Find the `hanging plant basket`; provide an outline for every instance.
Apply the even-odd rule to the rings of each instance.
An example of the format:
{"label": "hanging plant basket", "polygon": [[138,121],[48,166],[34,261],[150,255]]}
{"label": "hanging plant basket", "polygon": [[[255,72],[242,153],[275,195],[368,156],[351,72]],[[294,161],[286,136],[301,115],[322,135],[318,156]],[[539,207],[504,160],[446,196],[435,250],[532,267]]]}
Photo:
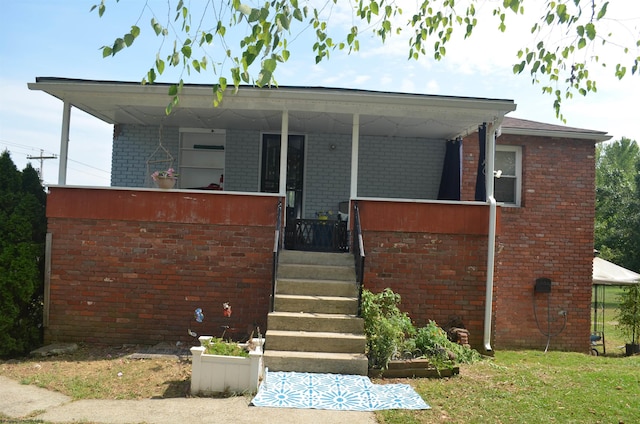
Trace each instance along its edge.
{"label": "hanging plant basket", "polygon": [[171,189],[175,187],[176,182],[176,178],[174,177],[157,177],[155,180],[156,185],[160,188],[163,189]]}

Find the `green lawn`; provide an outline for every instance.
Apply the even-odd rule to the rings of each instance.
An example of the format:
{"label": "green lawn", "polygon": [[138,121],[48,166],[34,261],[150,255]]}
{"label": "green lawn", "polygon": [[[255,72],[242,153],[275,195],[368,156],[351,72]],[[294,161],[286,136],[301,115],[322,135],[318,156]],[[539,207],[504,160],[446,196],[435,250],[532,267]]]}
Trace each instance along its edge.
{"label": "green lawn", "polygon": [[524,423],[556,422],[561,423],[630,423],[640,422],[640,357],[617,357],[591,356],[577,353],[525,351],[496,352],[495,358],[470,365],[462,366],[460,376],[444,379],[414,379],[409,382],[433,409],[424,411],[384,411],[375,413],[380,423],[406,424],[419,423]]}
{"label": "green lawn", "polygon": [[[624,290],[618,286],[606,286],[604,293],[604,330],[606,346],[606,354],[614,356],[624,354],[624,347],[625,341],[616,327],[617,322],[615,319],[617,312],[619,294]],[[601,314],[603,309],[599,309],[598,314],[598,328],[601,328],[602,323]],[[603,301],[601,297],[602,292],[599,292],[599,302]],[[602,347],[597,347],[601,355],[603,351]],[[592,330],[593,326],[594,315],[592,310]]]}
{"label": "green lawn", "polygon": [[602,356],[603,348],[598,347],[601,356],[591,356],[579,353],[528,351],[497,351],[494,358],[470,365],[463,365],[459,376],[445,379],[416,379],[408,381],[433,409],[425,411],[384,411],[376,413],[378,421],[385,424],[465,423],[536,423],[540,422],[573,423],[640,423],[640,356],[624,357],[624,340],[617,330],[615,318],[618,302],[618,295],[623,288],[610,286],[605,288],[604,299],[604,329],[606,345],[606,356]]}

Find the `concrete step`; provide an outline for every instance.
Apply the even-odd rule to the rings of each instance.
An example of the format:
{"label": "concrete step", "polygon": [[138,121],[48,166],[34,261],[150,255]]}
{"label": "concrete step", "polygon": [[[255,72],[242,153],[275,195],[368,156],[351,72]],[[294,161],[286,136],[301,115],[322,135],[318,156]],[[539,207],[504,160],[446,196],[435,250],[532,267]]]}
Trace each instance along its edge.
{"label": "concrete step", "polygon": [[352,254],[348,253],[315,252],[298,251],[287,250],[282,250],[279,254],[279,264],[298,264],[321,265],[354,266],[354,258]]}
{"label": "concrete step", "polygon": [[315,295],[351,297],[358,297],[358,291],[357,284],[353,281],[327,280],[283,278],[278,278],[277,283],[277,294],[307,295],[311,296]]}
{"label": "concrete step", "polygon": [[364,334],[364,323],[363,319],[352,315],[343,314],[310,313],[292,312],[273,312],[268,314],[268,320],[267,325],[269,330],[296,331],[342,332],[360,334]]}
{"label": "concrete step", "polygon": [[277,273],[277,278],[300,279],[337,280],[350,281],[356,281],[355,269],[352,263],[351,266],[337,265],[303,264],[279,263]]}
{"label": "concrete step", "polygon": [[282,331],[269,329],[266,334],[265,339],[268,340],[268,348],[273,350],[282,351],[310,351],[340,353],[361,353],[365,351],[366,343],[366,337],[362,334],[308,331]]}
{"label": "concrete step", "polygon": [[363,354],[341,353],[308,352],[286,351],[271,351],[267,348],[264,354],[264,362],[269,371],[287,371],[319,373],[352,374],[350,375],[368,375],[368,362],[367,357]]}
{"label": "concrete step", "polygon": [[340,314],[357,315],[358,303],[357,297],[314,296],[296,295],[286,295],[276,294],[274,300],[274,310],[280,312],[300,312],[313,313]]}

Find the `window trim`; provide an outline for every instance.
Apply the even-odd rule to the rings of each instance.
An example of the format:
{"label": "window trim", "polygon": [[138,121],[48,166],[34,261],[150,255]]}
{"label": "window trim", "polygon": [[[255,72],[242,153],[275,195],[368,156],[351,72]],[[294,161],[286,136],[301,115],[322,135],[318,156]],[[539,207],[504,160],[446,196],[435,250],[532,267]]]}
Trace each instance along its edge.
{"label": "window trim", "polygon": [[504,206],[520,207],[522,198],[522,146],[508,145],[496,145],[496,152],[500,151],[505,152],[515,152],[515,177],[516,181],[515,190],[515,201],[511,202],[497,201]]}

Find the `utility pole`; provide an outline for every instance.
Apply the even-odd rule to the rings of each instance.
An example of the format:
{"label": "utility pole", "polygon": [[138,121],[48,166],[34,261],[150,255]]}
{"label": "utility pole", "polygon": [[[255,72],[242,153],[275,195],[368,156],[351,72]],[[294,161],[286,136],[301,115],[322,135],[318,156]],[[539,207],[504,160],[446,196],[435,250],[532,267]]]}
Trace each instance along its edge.
{"label": "utility pole", "polygon": [[40,166],[39,171],[38,171],[41,183],[44,181],[43,172],[43,161],[46,159],[57,159],[57,157],[55,154],[51,156],[44,156],[43,153],[44,153],[43,149],[40,149],[40,156],[30,156],[32,155],[27,156],[27,159],[36,159],[40,160]]}

